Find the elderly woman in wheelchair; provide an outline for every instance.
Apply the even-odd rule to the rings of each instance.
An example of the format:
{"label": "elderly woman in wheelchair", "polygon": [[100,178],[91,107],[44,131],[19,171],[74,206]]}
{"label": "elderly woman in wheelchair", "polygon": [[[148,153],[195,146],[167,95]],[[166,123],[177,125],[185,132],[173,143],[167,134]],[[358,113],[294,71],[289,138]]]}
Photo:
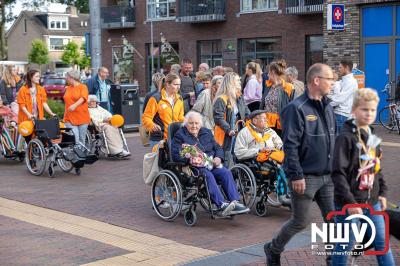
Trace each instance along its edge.
{"label": "elderly woman in wheelchair", "polygon": [[[131,156],[123,134],[121,130],[110,123],[112,116],[110,112],[98,105],[98,100],[96,95],[89,95],[88,99],[90,118],[96,132],[95,133],[99,133],[99,137],[101,141],[95,142],[100,144],[99,150],[107,156],[112,157],[121,158],[125,158]],[[86,145],[89,142],[96,141],[96,139],[92,140],[92,137],[87,137],[87,138]],[[89,146],[92,146],[92,143],[89,143]]]}
{"label": "elderly woman in wheelchair", "polygon": [[[224,154],[222,149],[215,141],[211,131],[209,129],[202,127],[202,117],[199,113],[191,111],[185,117],[184,126],[177,131],[173,139],[171,152],[173,161],[192,165],[201,174],[205,177],[207,186],[212,202],[219,208],[217,213],[223,216],[246,213],[250,210],[239,202],[240,196],[234,179],[231,172],[222,165],[222,159]],[[189,156],[185,151],[185,147],[195,147],[199,151],[197,155],[193,156]],[[218,184],[219,182],[226,197],[225,199]],[[208,159],[209,164],[205,163]]]}
{"label": "elderly woman in wheelchair", "polygon": [[256,215],[263,216],[267,214],[266,202],[274,206],[280,206],[282,205],[290,207],[290,199],[285,175],[281,166],[284,156],[282,149],[283,144],[281,139],[274,130],[268,127],[266,113],[264,110],[256,110],[251,113],[245,127],[239,132],[235,142],[234,153],[238,163],[232,167],[231,171],[235,174],[242,174],[249,183],[256,182],[256,190],[251,190],[250,185],[247,191],[247,198],[250,203],[247,205],[251,207],[254,203],[257,197],[261,198],[256,205]]}

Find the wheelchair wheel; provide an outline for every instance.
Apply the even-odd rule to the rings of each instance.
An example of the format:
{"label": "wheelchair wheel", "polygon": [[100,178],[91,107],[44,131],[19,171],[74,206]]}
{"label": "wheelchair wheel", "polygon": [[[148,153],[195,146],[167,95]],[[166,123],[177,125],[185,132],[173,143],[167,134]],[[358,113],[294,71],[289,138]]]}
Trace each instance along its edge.
{"label": "wheelchair wheel", "polygon": [[256,203],[255,212],[256,210],[256,215],[262,217],[266,216],[267,212],[267,206],[266,202],[262,199]]}
{"label": "wheelchair wheel", "polygon": [[25,155],[25,161],[28,171],[32,174],[37,176],[42,175],[46,168],[47,155],[43,144],[39,139],[32,139],[28,144],[27,149]]}
{"label": "wheelchair wheel", "polygon": [[87,129],[85,138],[85,142],[84,144],[86,148],[90,151],[92,151],[93,145],[93,139],[91,134],[89,130],[88,131]]}
{"label": "wheelchair wheel", "polygon": [[184,213],[184,220],[186,224],[187,225],[191,227],[195,225],[197,221],[197,216],[196,212],[193,209],[189,208],[191,209],[187,209]]}
{"label": "wheelchair wheel", "polygon": [[63,158],[59,158],[58,160],[57,158],[57,163],[61,170],[65,172],[66,173],[68,173],[72,171],[73,167],[72,163],[71,162],[66,160]]}
{"label": "wheelchair wheel", "polygon": [[235,180],[237,184],[238,191],[240,196],[240,202],[249,208],[252,208],[256,199],[256,183],[255,178],[252,172],[249,167],[243,164],[235,164],[231,169],[231,171]]}
{"label": "wheelchair wheel", "polygon": [[152,184],[151,194],[152,198],[152,204],[154,209],[159,217],[167,221],[171,221],[175,219],[179,214],[182,207],[183,202],[182,197],[182,190],[181,185],[178,179],[175,174],[171,171],[167,170],[162,170],[157,176],[154,180]]}

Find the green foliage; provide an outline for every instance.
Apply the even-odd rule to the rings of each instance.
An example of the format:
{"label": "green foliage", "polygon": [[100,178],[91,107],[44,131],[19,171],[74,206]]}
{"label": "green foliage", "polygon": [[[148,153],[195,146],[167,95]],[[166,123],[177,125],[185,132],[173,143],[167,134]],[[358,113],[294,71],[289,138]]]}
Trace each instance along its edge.
{"label": "green foliage", "polygon": [[89,12],[89,0],[53,0],[53,2],[59,3],[71,6],[75,6],[80,13],[83,13],[88,14]]}
{"label": "green foliage", "polygon": [[[47,102],[51,110],[57,115],[60,120],[62,120],[64,116],[65,106],[65,105],[62,101],[58,100],[47,99],[49,100]],[[46,118],[50,118],[48,114],[46,112]]]}
{"label": "green foliage", "polygon": [[33,41],[32,42],[32,47],[28,55],[28,58],[29,62],[37,64],[41,66],[41,65],[46,64],[50,61],[49,56],[49,52],[47,46],[42,40],[37,39]]}
{"label": "green foliage", "polygon": [[78,64],[81,69],[83,69],[87,67],[90,67],[91,65],[91,58],[90,56],[86,56],[84,53],[80,59]]}
{"label": "green foliage", "polygon": [[64,51],[61,57],[62,62],[69,65],[78,65],[80,61],[80,54],[78,46],[75,42],[71,41],[65,46]]}

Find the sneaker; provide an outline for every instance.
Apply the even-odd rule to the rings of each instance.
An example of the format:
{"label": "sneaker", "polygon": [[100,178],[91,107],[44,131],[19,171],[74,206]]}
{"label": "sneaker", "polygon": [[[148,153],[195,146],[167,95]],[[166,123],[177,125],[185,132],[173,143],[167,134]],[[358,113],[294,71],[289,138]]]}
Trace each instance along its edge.
{"label": "sneaker", "polygon": [[280,254],[276,254],[272,252],[271,247],[271,242],[269,242],[264,245],[264,251],[266,255],[266,265],[269,266],[279,266],[281,265],[280,260]]}
{"label": "sneaker", "polygon": [[123,151],[115,155],[120,158],[124,158],[130,156],[130,153],[124,150]]}
{"label": "sneaker", "polygon": [[231,211],[235,208],[235,202],[233,201],[229,203],[228,202],[224,202],[221,206],[219,210],[219,212],[221,215],[222,216],[227,216],[231,215]]}
{"label": "sneaker", "polygon": [[234,208],[231,212],[231,214],[240,214],[247,213],[251,210],[250,209],[237,201],[232,201],[235,203],[235,207]]}

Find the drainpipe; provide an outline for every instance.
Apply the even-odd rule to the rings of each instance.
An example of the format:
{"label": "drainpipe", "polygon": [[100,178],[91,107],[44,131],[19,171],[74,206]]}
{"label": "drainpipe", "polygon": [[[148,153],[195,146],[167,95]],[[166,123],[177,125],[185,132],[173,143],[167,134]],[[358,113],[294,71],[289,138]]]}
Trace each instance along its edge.
{"label": "drainpipe", "polygon": [[90,45],[92,74],[93,76],[102,65],[101,50],[101,36],[100,13],[100,2],[102,1],[96,0],[89,0],[90,20]]}

